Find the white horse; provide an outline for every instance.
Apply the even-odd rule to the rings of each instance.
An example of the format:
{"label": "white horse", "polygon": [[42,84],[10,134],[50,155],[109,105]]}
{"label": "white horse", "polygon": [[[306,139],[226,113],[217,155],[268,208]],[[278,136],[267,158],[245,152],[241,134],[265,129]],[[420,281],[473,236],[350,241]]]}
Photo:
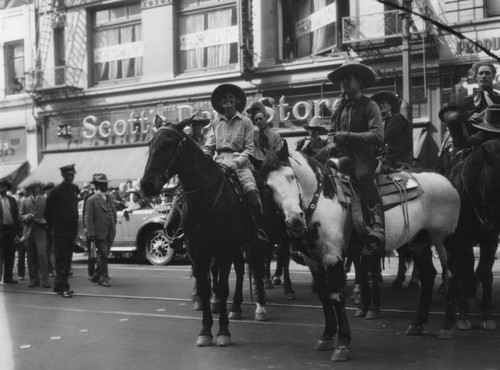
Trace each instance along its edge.
{"label": "white horse", "polygon": [[[281,151],[274,157],[267,158],[261,171],[263,177],[272,190],[275,201],[283,211],[287,226],[291,234],[303,237],[309,244],[304,254],[306,262],[314,276],[319,265],[328,271],[336,266],[343,266],[343,257],[347,249],[354,226],[350,209],[340,202],[335,184],[325,177],[325,167],[315,160],[299,152],[288,153],[288,149],[285,144]],[[460,206],[460,199],[456,190],[445,177],[433,172],[411,173],[424,192],[418,197],[408,201],[403,205],[391,208],[385,212],[386,238],[386,251],[391,251],[414,240],[421,231],[426,231],[435,246],[442,254],[446,254],[443,243],[446,237],[453,233],[457,225]],[[432,254],[429,245],[417,259],[416,264],[422,279],[422,292],[417,314],[407,330],[407,334],[419,334],[423,329],[423,324],[427,322],[436,271],[432,263]],[[333,284],[346,284],[343,279]]]}

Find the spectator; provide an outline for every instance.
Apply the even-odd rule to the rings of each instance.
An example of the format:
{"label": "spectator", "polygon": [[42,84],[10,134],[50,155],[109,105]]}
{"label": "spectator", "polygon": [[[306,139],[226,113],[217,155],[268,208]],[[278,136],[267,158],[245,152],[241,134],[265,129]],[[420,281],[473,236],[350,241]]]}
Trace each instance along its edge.
{"label": "spectator", "polygon": [[4,276],[2,281],[6,284],[15,284],[19,281],[12,279],[15,257],[15,237],[20,236],[22,229],[17,203],[15,198],[7,194],[7,191],[12,189],[11,184],[5,178],[0,180],[0,265],[0,277]]}
{"label": "spectator", "polygon": [[44,215],[46,204],[46,199],[42,194],[42,184],[36,181],[31,183],[26,187],[31,194],[23,200],[20,211],[21,220],[28,226],[30,231],[27,237],[27,245],[28,267],[30,279],[30,288],[40,286],[47,288],[51,287],[48,280],[47,243],[46,236],[47,222]]}
{"label": "spectator", "polygon": [[97,189],[96,193],[87,199],[85,206],[85,216],[86,234],[90,241],[95,243],[97,254],[97,267],[91,281],[95,282],[105,287],[110,287],[108,271],[108,257],[116,232],[116,226],[117,218],[113,200],[107,193],[108,189],[108,181],[105,174],[99,173],[93,175],[92,182]]}
{"label": "spectator", "polygon": [[[23,229],[22,236],[16,240],[17,261],[18,281],[25,281],[26,263],[26,258],[27,246],[26,237],[28,232],[28,228],[26,224],[22,221],[22,227]],[[16,194],[13,196],[16,200],[18,208],[20,211],[23,199],[28,195],[25,188],[18,188]]]}
{"label": "spectator", "polygon": [[129,199],[127,203],[126,202],[126,207],[125,211],[130,212],[134,211],[135,210],[139,210],[143,208],[143,206],[140,200],[141,196],[140,191],[134,188],[130,188],[132,189],[127,190],[128,199]]}
{"label": "spectator", "polygon": [[76,171],[73,164],[60,167],[61,175],[63,178],[63,182],[54,188],[47,198],[46,204],[45,217],[51,229],[53,238],[56,264],[56,277],[54,285],[54,291],[65,298],[71,298],[73,294],[68,281],[70,271],[74,245],[78,230],[78,198],[80,191],[78,187],[73,183]]}
{"label": "spectator", "polygon": [[[48,277],[55,277],[55,272],[54,274],[55,266],[55,258],[52,235],[49,228],[47,226],[46,230],[47,238],[47,249],[48,271]],[[46,199],[55,186],[54,182],[47,182],[43,187],[43,194]]]}
{"label": "spectator", "polygon": [[202,110],[198,109],[191,118],[188,126],[185,130],[186,132],[200,148],[204,147],[206,140],[206,130],[207,132],[206,126],[210,123],[210,119],[204,116]]}

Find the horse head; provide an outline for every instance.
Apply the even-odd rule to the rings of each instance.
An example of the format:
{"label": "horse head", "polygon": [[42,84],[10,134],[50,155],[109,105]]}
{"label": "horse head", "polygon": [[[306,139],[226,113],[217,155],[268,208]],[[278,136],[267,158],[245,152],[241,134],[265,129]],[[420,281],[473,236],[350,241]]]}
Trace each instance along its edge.
{"label": "horse head", "polygon": [[189,119],[183,120],[179,124],[175,125],[171,123],[165,123],[163,119],[157,115],[155,119],[155,126],[157,131],[149,143],[149,155],[141,182],[141,187],[146,196],[150,196],[158,194],[161,188],[177,171],[176,162],[184,144],[188,138],[183,131],[184,127],[189,123]]}

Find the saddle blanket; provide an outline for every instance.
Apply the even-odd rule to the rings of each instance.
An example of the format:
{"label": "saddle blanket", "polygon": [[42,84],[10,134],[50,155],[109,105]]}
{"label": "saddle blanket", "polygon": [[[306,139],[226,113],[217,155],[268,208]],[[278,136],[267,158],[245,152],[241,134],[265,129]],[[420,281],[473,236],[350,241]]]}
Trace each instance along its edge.
{"label": "saddle blanket", "polygon": [[[379,174],[376,179],[380,195],[381,195],[384,211],[388,210],[405,202],[416,198],[423,194],[423,190],[418,182],[411,173],[402,171],[388,174]],[[346,204],[351,204],[351,195],[356,185],[351,180],[348,175],[343,174],[331,168],[331,177],[336,186],[340,202]]]}

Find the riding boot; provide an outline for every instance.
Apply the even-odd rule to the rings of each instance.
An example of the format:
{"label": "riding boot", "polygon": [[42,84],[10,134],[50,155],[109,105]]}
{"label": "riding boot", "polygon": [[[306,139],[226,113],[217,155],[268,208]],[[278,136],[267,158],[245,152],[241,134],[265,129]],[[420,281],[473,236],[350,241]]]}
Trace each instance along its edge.
{"label": "riding boot", "polygon": [[382,205],[381,198],[377,187],[374,182],[364,183],[364,190],[366,205],[364,215],[367,233],[368,233],[365,245],[369,250],[369,254],[375,254],[373,253],[383,254],[385,247],[384,215]]}
{"label": "riding boot", "polygon": [[245,195],[246,200],[250,208],[252,214],[253,224],[253,243],[258,244],[267,243],[268,239],[266,234],[263,228],[263,214],[262,207],[259,194],[257,190],[252,190]]}

